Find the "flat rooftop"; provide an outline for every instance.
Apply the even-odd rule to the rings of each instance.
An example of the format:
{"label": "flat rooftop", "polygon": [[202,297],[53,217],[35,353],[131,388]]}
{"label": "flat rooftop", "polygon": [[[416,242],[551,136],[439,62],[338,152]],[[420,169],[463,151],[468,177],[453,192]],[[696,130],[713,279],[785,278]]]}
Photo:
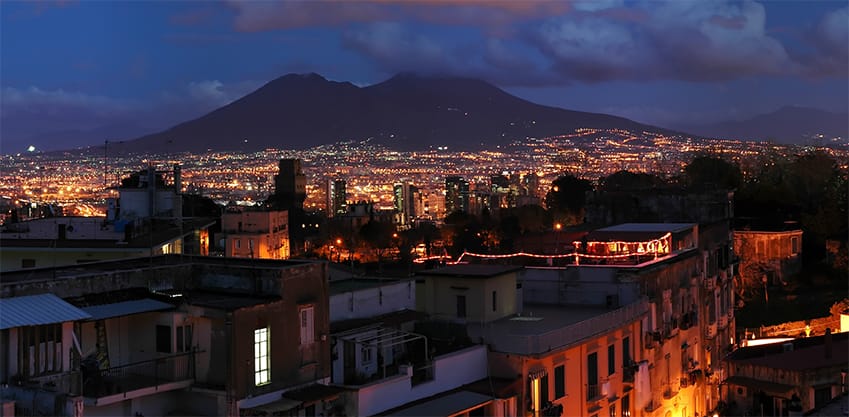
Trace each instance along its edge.
{"label": "flat rooftop", "polygon": [[314,261],[249,259],[244,258],[208,257],[203,256],[171,254],[148,257],[139,257],[120,260],[95,262],[57,267],[26,269],[4,272],[0,281],[0,285],[28,282],[44,281],[64,279],[110,272],[145,269],[184,265],[204,265],[269,269],[287,268],[314,262]]}
{"label": "flat rooftop", "polygon": [[624,223],[622,224],[616,225],[598,229],[595,231],[614,232],[678,232],[688,230],[698,225],[695,223]]}
{"label": "flat rooftop", "polygon": [[459,264],[430,270],[420,271],[417,275],[430,276],[457,277],[480,278],[487,278],[521,270],[525,267],[521,266],[509,265],[467,264]]}
{"label": "flat rooftop", "polygon": [[609,309],[600,306],[533,304],[524,304],[522,314],[506,317],[486,324],[472,323],[468,324],[469,336],[474,340],[480,337],[492,346],[494,351],[521,354],[537,354],[570,346],[592,337],[626,325],[641,318],[648,310],[647,300],[643,300],[615,309]]}
{"label": "flat rooftop", "polygon": [[[395,284],[402,281],[401,279],[393,278],[380,279],[378,278],[349,278],[330,281],[329,286],[330,294],[335,295],[373,288],[376,288],[381,286]],[[403,280],[404,281],[408,281],[411,279]]]}

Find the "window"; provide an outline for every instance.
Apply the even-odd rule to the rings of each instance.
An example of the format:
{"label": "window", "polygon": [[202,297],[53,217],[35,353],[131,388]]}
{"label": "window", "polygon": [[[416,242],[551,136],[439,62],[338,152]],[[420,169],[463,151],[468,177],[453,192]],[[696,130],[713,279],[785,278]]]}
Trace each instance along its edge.
{"label": "window", "polygon": [[171,332],[171,327],[164,325],[156,325],[156,351],[159,353],[172,353]]}
{"label": "window", "polygon": [[616,415],[616,406],[615,402],[609,405],[609,416],[611,417],[615,417]]}
{"label": "window", "polygon": [[372,351],[370,347],[366,346],[362,346],[361,349],[361,361],[363,364],[367,364],[372,362],[373,358]]}
{"label": "window", "polygon": [[466,316],[466,297],[463,295],[457,295],[456,302],[457,303],[456,308],[457,317],[460,318],[465,318]]}
{"label": "window", "polygon": [[24,268],[34,268],[36,264],[36,263],[35,259],[22,259],[21,262],[21,267]]}
{"label": "window", "polygon": [[587,356],[587,401],[591,400],[598,396],[599,392],[598,387],[598,367],[597,352],[593,352]]}
{"label": "window", "polygon": [[21,373],[31,377],[63,371],[62,324],[56,324],[23,327],[19,329],[19,369]]}
{"label": "window", "polygon": [[300,342],[301,346],[304,346],[313,344],[315,340],[314,331],[314,310],[313,306],[306,306],[299,309],[300,334]]}
{"label": "window", "polygon": [[234,239],[234,245],[235,249],[240,249],[240,239]]}
{"label": "window", "polygon": [[798,237],[792,237],[791,240],[791,254],[793,255],[798,254],[799,250],[799,241]]}
{"label": "window", "polygon": [[492,291],[492,311],[495,312],[497,311],[497,293],[496,291]]}
{"label": "window", "polygon": [[627,366],[631,363],[630,350],[630,342],[629,337],[624,337],[622,340],[622,360],[623,366]]}
{"label": "window", "polygon": [[255,379],[255,385],[258,386],[270,383],[270,349],[269,345],[270,339],[270,328],[266,327],[264,328],[256,329],[254,332],[254,357]]}
{"label": "window", "polygon": [[185,326],[177,326],[176,331],[176,352],[187,352],[192,349],[193,337],[193,325],[187,325]]}
{"label": "window", "polygon": [[615,372],[615,346],[616,345],[612,344],[608,346],[608,375],[613,375]]}
{"label": "window", "polygon": [[622,398],[621,403],[621,416],[619,417],[629,417],[631,416],[630,407],[630,399],[628,394],[624,394]]}
{"label": "window", "polygon": [[565,396],[565,365],[559,365],[554,368],[554,400],[561,398]]}
{"label": "window", "polygon": [[549,389],[548,376],[547,374],[541,377],[540,391],[541,395],[540,396],[540,403],[543,408],[549,401]]}

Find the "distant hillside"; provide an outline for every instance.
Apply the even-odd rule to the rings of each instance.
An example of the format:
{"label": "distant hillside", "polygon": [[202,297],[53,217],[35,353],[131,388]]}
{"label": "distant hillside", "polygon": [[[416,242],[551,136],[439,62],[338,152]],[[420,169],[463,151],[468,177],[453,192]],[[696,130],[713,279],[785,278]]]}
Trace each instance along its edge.
{"label": "distant hillside", "polygon": [[244,97],[199,118],[179,124],[169,129],[115,146],[115,152],[159,150],[179,151],[230,150],[256,150],[268,148],[299,149],[346,140],[372,140],[399,150],[417,150],[446,145],[451,149],[475,149],[507,144],[516,139],[551,136],[586,127],[660,131],[664,130],[619,117],[602,114],[573,111],[539,105],[513,96],[486,82],[469,78],[431,77],[402,74],[381,83],[366,87],[358,87],[350,83],[329,81],[317,74],[291,74],[276,79]]}
{"label": "distant hillside", "polygon": [[696,126],[685,128],[689,132],[711,137],[730,138],[754,140],[770,140],[780,143],[807,143],[821,134],[827,139],[839,136],[843,138],[849,137],[849,113],[834,113],[812,108],[796,107],[784,107],[774,112],[753,117],[745,120],[724,122],[711,125]]}

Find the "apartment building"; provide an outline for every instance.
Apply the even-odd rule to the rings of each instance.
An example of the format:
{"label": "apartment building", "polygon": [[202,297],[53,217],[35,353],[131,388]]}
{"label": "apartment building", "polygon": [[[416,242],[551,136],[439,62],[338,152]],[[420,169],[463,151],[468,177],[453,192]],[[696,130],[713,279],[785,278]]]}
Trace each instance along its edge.
{"label": "apartment building", "polygon": [[[92,263],[82,266],[41,269],[5,274],[0,288],[2,315],[2,362],[2,398],[15,404],[16,414],[83,415],[259,415],[269,409],[307,415],[317,408],[327,416],[334,407],[332,394],[323,391],[330,374],[326,263],[249,260],[168,255],[129,261]],[[318,393],[329,399],[315,404]],[[44,314],[32,314],[34,308]]]}
{"label": "apartment building", "polygon": [[222,216],[222,230],[219,239],[223,247],[225,256],[232,257],[269,259],[288,259],[290,255],[290,248],[288,214],[287,210],[276,210],[265,208],[234,207],[226,208]]}

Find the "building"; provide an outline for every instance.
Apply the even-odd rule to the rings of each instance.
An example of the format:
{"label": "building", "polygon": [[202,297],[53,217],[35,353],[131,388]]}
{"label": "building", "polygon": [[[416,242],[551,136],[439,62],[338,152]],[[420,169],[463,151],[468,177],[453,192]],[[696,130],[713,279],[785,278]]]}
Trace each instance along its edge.
{"label": "building", "polygon": [[[452,394],[452,390],[458,390],[487,378],[487,348],[467,340],[447,341],[444,336],[450,332],[441,327],[429,325],[425,314],[413,310],[416,303],[415,285],[413,279],[376,279],[353,278],[331,281],[330,288],[332,383],[345,389],[341,396],[345,405],[345,415],[368,416],[378,414],[399,415],[398,410],[421,401],[440,401],[432,397]],[[494,409],[501,405],[501,400],[490,396],[487,401],[468,405],[473,408],[488,407]],[[439,410],[461,413],[465,408],[452,402]],[[470,394],[460,394],[467,401]],[[481,394],[477,394],[473,399],[478,400]]]}
{"label": "building", "polygon": [[7,273],[0,285],[0,307],[3,311],[0,344],[3,366],[0,370],[3,400],[14,402],[16,415],[260,415],[266,411],[332,415],[338,393],[326,386],[330,373],[327,279],[325,263],[257,260],[165,255],[157,257]]}
{"label": "building", "polygon": [[445,179],[445,212],[446,216],[456,211],[465,212],[469,212],[469,183],[461,177],[457,176],[447,176]]}
{"label": "building", "polygon": [[341,179],[328,179],[326,186],[326,208],[328,217],[333,217],[347,212],[346,187],[346,181]]}
{"label": "building", "polygon": [[740,278],[739,283],[742,291],[750,290],[754,287],[762,288],[765,279],[769,285],[781,285],[787,277],[797,273],[801,270],[802,238],[803,233],[797,222],[787,222],[776,225],[759,225],[754,228],[748,225],[736,228],[733,232],[734,246],[735,252],[739,259],[738,274]]}
{"label": "building", "polygon": [[[508,370],[526,376],[521,405],[543,413],[559,413],[554,407],[562,406],[568,415],[589,415],[612,406],[631,415],[655,416],[680,415],[685,407],[688,413],[706,415],[720,405],[719,386],[728,371],[720,359],[729,352],[734,339],[733,287],[729,264],[722,263],[728,256],[702,249],[711,236],[702,236],[699,225],[690,223],[630,223],[594,230],[572,243],[573,253],[524,256],[527,265],[518,277],[516,293],[521,295],[514,315],[490,321],[495,316],[467,318],[470,337],[485,340],[495,352],[510,358]],[[561,391],[554,392],[544,376],[569,370],[556,371],[555,359],[546,357],[561,351],[574,357],[574,364],[582,364],[583,370],[566,379],[579,382],[576,390],[595,385],[611,395],[592,396],[584,392],[575,392],[558,401]],[[463,270],[464,278],[451,268],[483,267],[487,265],[459,265],[441,269],[443,274],[454,274],[439,287],[456,299],[455,320],[460,318],[473,288],[481,288],[482,284],[471,285],[468,281],[475,275]],[[600,369],[605,360],[620,357],[623,350],[634,363],[623,360],[608,363],[609,379],[600,373],[588,374],[585,370]],[[480,255],[481,262],[518,262],[519,258],[508,255]],[[487,311],[502,302],[499,295],[493,295],[493,300],[475,304],[469,311]],[[493,282],[497,270],[488,272],[484,269],[476,276],[480,280]],[[451,315],[451,304],[442,295],[442,314]],[[528,385],[528,379],[539,379],[539,402],[534,397],[535,384]],[[531,359],[543,359],[536,368],[525,367]],[[577,404],[568,402],[569,398],[582,398]],[[625,402],[617,402],[632,389]]]}
{"label": "building", "polygon": [[[22,269],[81,264],[90,262],[176,253],[207,255],[209,251],[209,230],[218,219],[182,217],[182,197],[179,165],[171,171],[157,171],[151,166],[124,179],[118,188],[119,198],[107,200],[107,217],[46,217],[4,225],[0,230],[0,270],[4,272]],[[167,181],[166,175],[172,175],[172,182]]]}
{"label": "building", "polygon": [[397,222],[402,228],[406,228],[410,227],[414,219],[423,214],[423,205],[421,192],[418,187],[406,182],[393,184],[393,200],[395,209],[399,214],[399,221]]}
{"label": "building", "polygon": [[302,209],[306,196],[306,178],[302,171],[301,161],[298,159],[281,159],[278,164],[279,172],[275,177],[275,197],[281,208],[297,208]]}
{"label": "building", "polygon": [[736,350],[723,360],[728,363],[729,373],[723,382],[723,398],[730,406],[729,412],[738,415],[747,412],[751,415],[778,416],[789,415],[808,415],[813,411],[826,407],[836,398],[847,393],[847,366],[849,362],[849,333],[827,333],[822,336],[795,339],[778,343],[743,347]]}
{"label": "building", "polygon": [[288,212],[284,210],[276,210],[265,208],[229,207],[222,215],[222,230],[220,238],[225,256],[230,257],[256,258],[267,259],[289,259],[290,253],[288,219]]}

